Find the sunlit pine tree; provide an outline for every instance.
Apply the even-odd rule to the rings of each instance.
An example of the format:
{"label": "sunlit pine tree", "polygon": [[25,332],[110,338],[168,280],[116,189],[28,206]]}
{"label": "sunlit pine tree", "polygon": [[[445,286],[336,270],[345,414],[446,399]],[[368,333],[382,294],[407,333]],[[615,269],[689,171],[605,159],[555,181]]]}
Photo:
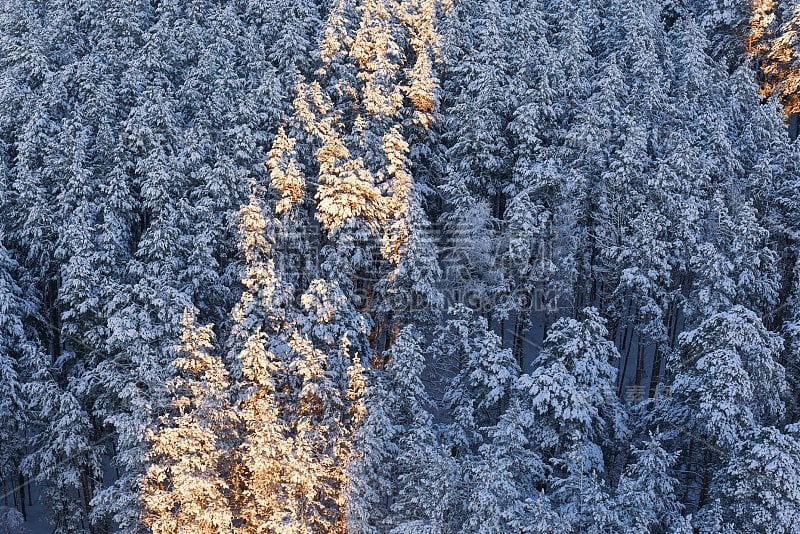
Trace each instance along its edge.
{"label": "sunlit pine tree", "polygon": [[184,315],[182,341],[175,363],[176,375],[169,383],[172,394],[170,408],[158,427],[149,431],[147,437],[150,448],[147,457],[149,466],[141,484],[144,511],[142,521],[155,533],[186,533],[213,534],[229,531],[232,525],[231,490],[229,483],[231,442],[235,425],[228,397],[230,381],[221,359],[213,354],[213,334],[211,326],[196,326],[193,311],[187,310]]}
{"label": "sunlit pine tree", "polygon": [[270,226],[271,220],[265,215],[263,204],[255,196],[251,196],[250,202],[240,210],[238,227],[240,252],[244,258],[243,291],[239,301],[232,312],[231,359],[237,381],[235,405],[238,417],[240,441],[235,457],[237,464],[230,477],[236,512],[240,517],[242,532],[275,531],[289,519],[287,496],[283,481],[289,481],[285,475],[292,455],[281,412],[287,408],[281,401],[279,390],[285,389],[285,364],[281,347],[286,345],[285,328],[286,319],[285,306],[292,287],[283,282],[276,272],[271,252],[274,241]]}

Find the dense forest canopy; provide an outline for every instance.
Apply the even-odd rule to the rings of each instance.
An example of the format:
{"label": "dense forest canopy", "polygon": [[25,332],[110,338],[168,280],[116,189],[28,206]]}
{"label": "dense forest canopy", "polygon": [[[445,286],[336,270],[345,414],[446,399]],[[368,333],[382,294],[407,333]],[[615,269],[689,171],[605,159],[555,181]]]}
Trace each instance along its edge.
{"label": "dense forest canopy", "polygon": [[0,481],[0,532],[207,534],[224,533],[789,533],[800,526],[800,152],[796,143],[800,105],[800,7],[785,0],[0,0]]}

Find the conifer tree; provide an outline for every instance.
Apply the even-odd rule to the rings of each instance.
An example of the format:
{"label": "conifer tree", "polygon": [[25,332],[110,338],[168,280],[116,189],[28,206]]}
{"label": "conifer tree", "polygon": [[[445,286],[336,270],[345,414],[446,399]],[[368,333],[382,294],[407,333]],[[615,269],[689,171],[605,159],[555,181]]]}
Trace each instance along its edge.
{"label": "conifer tree", "polygon": [[439,331],[433,347],[433,355],[438,365],[455,373],[445,391],[443,399],[452,417],[453,446],[463,452],[477,452],[477,447],[482,443],[483,429],[493,426],[497,423],[509,398],[519,373],[519,368],[510,351],[502,348],[502,341],[489,327],[485,319],[461,304],[449,310],[451,317]]}
{"label": "conifer tree", "polygon": [[210,326],[196,326],[193,311],[187,310],[184,315],[182,341],[174,364],[177,374],[170,384],[173,394],[169,412],[158,428],[148,431],[148,469],[142,481],[143,523],[154,532],[189,532],[214,533],[227,531],[232,527],[231,498],[232,489],[229,484],[231,441],[235,424],[229,400],[229,377],[220,358],[213,355],[212,330]]}
{"label": "conifer tree", "polygon": [[[15,278],[19,276],[19,267],[14,261],[0,239],[0,311],[0,385],[4,393],[0,402],[0,439],[3,445],[0,455],[0,476],[4,481],[10,481],[15,500],[20,499],[21,514],[25,515],[25,483],[20,467],[22,460],[26,454],[25,445],[28,439],[28,433],[34,430],[28,409],[24,386],[32,366],[40,361],[40,350],[26,325],[27,320],[35,311],[34,303],[29,301],[22,292]],[[6,528],[13,528],[12,523]]]}
{"label": "conifer tree", "polygon": [[[786,374],[790,389],[790,391],[797,392],[797,385],[800,378],[800,312],[796,311],[800,302],[800,265],[796,265],[794,275],[794,288],[789,298],[788,305],[793,311],[784,326],[784,330],[787,342]],[[791,415],[796,417],[800,399],[796,393],[790,397],[790,402],[789,406]]]}
{"label": "conifer tree", "polygon": [[467,508],[469,515],[464,527],[469,532],[504,532],[509,530],[524,531],[531,526],[535,498],[539,497],[537,489],[545,480],[545,465],[526,436],[526,430],[532,423],[528,414],[523,411],[520,401],[515,398],[496,426],[491,429],[491,440],[480,447],[480,455],[469,468],[470,493],[467,497]]}
{"label": "conifer tree", "polygon": [[[402,427],[399,423],[393,410],[395,400],[388,390],[388,378],[384,373],[372,372],[365,386],[364,404],[366,408],[362,425],[355,433],[353,446],[354,452],[347,473],[348,480],[347,491],[347,528],[349,532],[370,533],[378,532],[389,524],[389,507],[394,494],[396,482],[394,475],[396,471],[395,461],[399,452],[398,441]],[[399,339],[392,349],[397,350]]]}
{"label": "conifer tree", "polygon": [[422,380],[424,361],[420,334],[412,327],[406,327],[401,331],[393,348],[388,367],[390,390],[394,404],[393,409],[394,419],[399,427],[396,439],[398,451],[395,474],[396,488],[391,506],[390,524],[395,527],[390,531],[397,533],[455,531],[463,518],[459,509],[463,504],[463,485],[460,465],[446,451],[440,440],[430,411],[433,405]]}
{"label": "conifer tree", "polygon": [[703,505],[714,475],[730,457],[737,444],[745,440],[761,425],[769,425],[781,420],[785,412],[784,401],[787,389],[784,369],[776,359],[784,344],[779,336],[767,330],[760,319],[751,311],[739,305],[710,316],[697,327],[680,335],[681,356],[668,363],[673,376],[670,399],[663,404],[663,411],[658,419],[670,429],[673,450],[682,450],[681,465],[685,465],[689,475],[684,483],[697,489],[697,501],[685,502],[691,511],[696,504]]}
{"label": "conifer tree", "polygon": [[657,529],[673,532],[691,532],[690,524],[681,513],[682,508],[678,500],[678,482],[671,473],[676,460],[675,455],[668,453],[654,437],[642,447],[634,451],[635,462],[629,465],[621,478],[615,492],[614,506],[619,522],[617,528],[624,530],[647,531]]}
{"label": "conifer tree", "polygon": [[[532,411],[535,418],[530,429],[530,439],[542,452],[545,458],[567,452],[572,447],[588,447],[596,453],[599,449],[597,440],[625,433],[624,413],[614,390],[616,371],[613,363],[619,358],[619,354],[611,341],[605,337],[609,334],[597,309],[588,308],[583,311],[586,317],[581,321],[565,318],[556,322],[548,334],[542,351],[535,362],[533,372],[520,376],[516,386],[525,408]],[[600,461],[596,467],[603,472],[602,457],[595,454],[592,462]]]}
{"label": "conifer tree", "polygon": [[444,91],[443,108],[447,164],[440,188],[449,200],[447,209],[439,219],[452,243],[444,260],[445,276],[449,282],[476,300],[491,300],[504,290],[503,270],[498,259],[498,223],[505,216],[506,195],[504,191],[510,184],[513,162],[513,148],[508,128],[515,105],[512,99],[512,65],[504,43],[508,38],[509,16],[504,14],[500,1],[456,3],[447,17],[444,45]]}
{"label": "conifer tree", "polygon": [[797,439],[796,427],[789,427],[785,432],[773,427],[764,427],[755,431],[738,445],[728,465],[716,475],[711,494],[718,508],[711,505],[699,513],[697,522],[701,529],[715,526],[715,511],[727,527],[737,532],[761,532],[765,530],[781,533],[791,532],[800,517],[800,502],[796,483],[798,476],[797,468],[800,445]]}
{"label": "conifer tree", "polygon": [[559,523],[566,526],[571,531],[601,533],[613,528],[615,520],[615,513],[612,497],[598,469],[596,452],[579,443],[572,443],[557,461],[558,468],[562,475],[553,477],[551,481],[552,487],[552,502],[554,510],[558,513]]}
{"label": "conifer tree", "polygon": [[254,196],[240,212],[239,229],[239,246],[244,259],[243,294],[231,315],[233,320],[232,342],[233,364],[238,379],[236,408],[241,442],[240,450],[233,456],[239,464],[231,472],[229,482],[233,487],[235,509],[245,531],[275,530],[290,520],[287,487],[291,479],[287,475],[292,459],[291,443],[285,425],[286,398],[281,397],[280,391],[286,387],[286,363],[282,347],[287,342],[286,335],[287,295],[291,289],[282,285],[271,257],[272,237],[261,203]]}

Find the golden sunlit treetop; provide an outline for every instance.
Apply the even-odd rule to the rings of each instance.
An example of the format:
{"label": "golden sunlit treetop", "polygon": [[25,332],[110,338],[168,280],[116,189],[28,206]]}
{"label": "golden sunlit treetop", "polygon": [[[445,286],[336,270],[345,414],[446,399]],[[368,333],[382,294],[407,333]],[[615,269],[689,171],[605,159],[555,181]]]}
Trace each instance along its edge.
{"label": "golden sunlit treetop", "polygon": [[779,21],[776,12],[778,6],[776,0],[753,0],[750,26],[750,34],[747,40],[747,49],[750,56],[756,60],[759,71],[760,92],[766,99],[776,94],[788,116],[800,112],[800,65],[798,61],[798,27],[800,27],[800,7],[796,7],[790,20],[786,21]]}

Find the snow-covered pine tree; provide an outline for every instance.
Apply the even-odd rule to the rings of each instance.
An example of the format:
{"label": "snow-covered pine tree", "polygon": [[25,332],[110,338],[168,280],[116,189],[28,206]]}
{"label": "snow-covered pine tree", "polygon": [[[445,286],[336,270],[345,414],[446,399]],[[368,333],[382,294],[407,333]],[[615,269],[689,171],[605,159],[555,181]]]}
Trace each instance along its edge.
{"label": "snow-covered pine tree", "polygon": [[[466,508],[468,515],[464,525],[465,531],[473,532],[500,533],[510,531],[527,532],[532,525],[548,518],[536,516],[536,508],[544,505],[545,511],[550,504],[535,502],[542,497],[537,490],[545,482],[545,470],[544,463],[527,437],[526,429],[533,424],[529,413],[523,410],[518,398],[514,398],[501,418],[490,432],[491,440],[480,447],[480,456],[472,461],[468,475],[469,493],[466,497]],[[550,523],[552,529],[556,523]]]}
{"label": "snow-covered pine tree", "polygon": [[229,531],[232,527],[232,489],[229,484],[231,469],[231,449],[235,435],[236,421],[230,403],[230,379],[221,359],[214,355],[212,326],[196,326],[194,310],[186,310],[182,321],[183,332],[177,358],[174,363],[176,374],[169,384],[172,399],[168,413],[162,419],[158,427],[148,431],[147,471],[141,482],[143,509],[142,523],[155,533],[194,532],[212,534]]}
{"label": "snow-covered pine tree", "polygon": [[567,132],[564,146],[560,151],[560,159],[568,162],[569,173],[566,179],[565,190],[571,198],[569,202],[576,215],[574,235],[575,245],[575,286],[572,290],[575,314],[585,305],[599,305],[604,280],[599,271],[600,264],[599,257],[605,241],[601,228],[601,210],[604,206],[606,194],[600,175],[609,167],[612,155],[623,143],[623,133],[631,122],[624,105],[628,89],[621,67],[615,55],[611,54],[605,58],[592,94],[584,104],[581,113]]}
{"label": "snow-covered pine tree", "polygon": [[30,451],[23,461],[21,469],[41,485],[43,498],[47,505],[46,517],[56,533],[78,533],[90,528],[88,504],[93,495],[96,482],[102,479],[102,442],[95,442],[91,416],[76,397],[68,382],[64,386],[58,379],[58,368],[50,359],[49,355],[42,354],[33,365],[35,371],[31,373],[31,379],[24,387],[29,409],[35,415],[32,421],[36,430],[28,443]]}
{"label": "snow-covered pine tree", "polygon": [[440,441],[431,411],[434,405],[427,392],[423,379],[425,364],[421,335],[414,327],[409,326],[401,330],[391,350],[387,369],[390,398],[393,404],[392,415],[398,428],[394,443],[398,450],[393,471],[394,481],[388,523],[393,533],[400,533],[456,531],[464,518],[461,512],[464,497],[461,467]]}
{"label": "snow-covered pine tree", "polygon": [[718,312],[724,311],[734,305],[742,305],[766,317],[777,301],[780,279],[777,262],[777,253],[766,243],[770,233],[760,224],[758,214],[752,204],[744,203],[735,206],[720,195],[716,195],[712,201],[710,212],[716,219],[712,241],[700,244],[691,260],[695,276],[693,290],[686,304],[687,317],[695,322]]}
{"label": "snow-covered pine tree", "polygon": [[616,527],[623,531],[646,531],[659,530],[687,534],[692,531],[689,522],[683,515],[678,493],[678,481],[672,474],[677,456],[666,451],[655,437],[651,436],[650,440],[633,451],[635,461],[627,467],[619,482],[614,495],[614,505],[617,522]]}
{"label": "snow-covered pine tree", "polygon": [[502,347],[501,339],[490,329],[486,319],[464,305],[458,305],[450,309],[448,320],[436,331],[434,344],[431,348],[433,359],[437,367],[454,374],[445,388],[443,400],[452,419],[451,430],[451,446],[461,454],[476,453],[485,436],[484,430],[497,424],[504,410],[520,372],[519,367],[510,350]]}
{"label": "snow-covered pine tree", "polygon": [[[512,155],[507,129],[514,106],[509,97],[512,70],[508,50],[504,49],[508,38],[506,22],[510,20],[510,13],[504,15],[502,1],[494,0],[486,3],[468,2],[457,4],[450,16],[445,52],[453,55],[447,62],[445,90],[448,95],[445,118],[451,138],[450,158],[452,169],[449,181],[464,182],[476,193],[493,201],[500,199],[502,191],[509,181]],[[498,217],[504,211],[495,205],[492,213]]]}
{"label": "snow-covered pine tree", "polygon": [[[403,427],[399,425],[393,410],[395,400],[391,395],[387,384],[389,380],[386,374],[376,370],[369,374],[365,385],[364,406],[368,407],[361,425],[354,435],[354,453],[347,471],[347,531],[362,534],[370,534],[379,532],[389,524],[390,505],[394,496],[396,467],[395,462],[399,452],[397,441]],[[392,350],[397,351],[402,338],[398,339]]]}
{"label": "snow-covered pine tree", "polygon": [[511,10],[505,11],[501,0],[486,2],[459,2],[447,14],[443,42],[445,62],[443,73],[443,114],[447,164],[440,188],[447,201],[440,219],[449,242],[443,262],[447,282],[477,303],[484,300],[490,302],[503,290],[503,272],[499,260],[499,222],[505,214],[507,204],[504,189],[510,184],[513,164],[513,148],[508,127],[515,107],[512,101],[512,62],[505,44],[509,39],[508,28],[512,27]]}
{"label": "snow-covered pine tree", "polygon": [[564,318],[554,323],[546,338],[544,347],[535,361],[533,372],[520,376],[516,386],[523,408],[533,413],[531,427],[527,429],[529,439],[542,454],[544,459],[556,458],[577,446],[591,451],[592,457],[586,459],[587,467],[602,473],[604,468],[600,445],[615,438],[621,438],[626,429],[623,409],[617,397],[614,385],[617,371],[614,365],[620,355],[609,339],[604,320],[595,308],[585,308],[583,320]]}
{"label": "snow-covered pine tree", "polygon": [[41,361],[41,351],[31,331],[26,325],[30,316],[36,312],[35,303],[23,294],[17,280],[20,273],[19,267],[3,244],[0,233],[0,315],[0,386],[4,392],[0,404],[0,440],[4,444],[0,450],[0,476],[5,487],[10,487],[13,500],[22,516],[26,516],[26,482],[20,467],[26,452],[26,443],[34,430],[23,389],[33,365]]}
{"label": "snow-covered pine tree", "polygon": [[792,394],[789,401],[789,413],[792,420],[797,417],[800,404],[800,398],[798,394],[798,381],[800,381],[800,262],[795,267],[793,275],[794,281],[794,287],[788,299],[787,304],[790,310],[788,319],[784,325],[784,333],[786,340],[787,356],[785,362],[787,380]]}
{"label": "snow-covered pine tree", "polygon": [[388,347],[397,330],[398,313],[408,315],[412,305],[423,309],[439,305],[435,283],[438,272],[435,255],[426,233],[427,218],[421,207],[421,195],[416,190],[412,173],[408,135],[426,129],[435,99],[436,81],[430,69],[436,44],[431,2],[413,2],[407,5],[381,1],[370,1],[361,3],[337,2],[330,13],[321,47],[322,65],[314,82],[299,86],[295,107],[307,134],[315,140],[314,159],[309,165],[318,175],[313,192],[316,203],[316,217],[325,233],[324,269],[352,278],[353,288],[376,320],[375,341]]}
{"label": "snow-covered pine tree", "polygon": [[[498,318],[513,314],[515,323],[512,347],[520,367],[524,367],[524,349],[526,334],[534,315],[539,314],[543,323],[542,332],[546,331],[558,300],[568,301],[574,272],[570,251],[574,245],[571,234],[573,216],[565,201],[565,178],[560,160],[556,156],[558,148],[563,143],[566,111],[563,106],[564,91],[568,90],[564,65],[554,43],[555,37],[547,16],[547,8],[537,2],[511,2],[516,22],[510,37],[520,55],[512,57],[514,75],[508,99],[514,107],[512,117],[508,125],[514,161],[510,181],[503,189],[505,212],[501,214],[505,223],[503,241],[509,247],[502,255],[506,296],[494,310]],[[572,14],[575,9],[571,7],[565,10]]]}
{"label": "snow-covered pine tree", "polygon": [[719,522],[734,532],[751,533],[768,531],[782,534],[792,532],[800,519],[800,495],[798,489],[800,450],[796,425],[791,425],[784,431],[770,426],[759,428],[737,444],[730,461],[715,477],[710,492],[711,504],[699,512],[695,521],[701,531],[711,532],[714,527],[719,530]]}
{"label": "snow-covered pine tree", "polygon": [[286,428],[287,411],[291,410],[284,392],[287,387],[286,358],[287,331],[291,320],[287,306],[291,290],[277,274],[271,253],[274,240],[270,231],[270,221],[260,200],[252,196],[250,202],[240,210],[239,229],[239,247],[244,260],[243,282],[245,290],[231,314],[233,325],[231,336],[231,364],[235,370],[236,411],[240,442],[238,451],[234,456],[237,464],[230,474],[229,482],[240,528],[247,532],[256,532],[260,530],[276,531],[295,520],[291,515],[292,483],[301,473],[294,469],[292,443]]}
{"label": "snow-covered pine tree", "polygon": [[667,363],[672,375],[671,396],[663,405],[664,412],[658,417],[674,450],[681,450],[680,466],[689,474],[683,483],[690,488],[691,500],[685,502],[690,510],[705,504],[711,479],[739,444],[761,425],[769,425],[781,420],[785,412],[784,399],[788,389],[784,368],[777,362],[784,343],[778,335],[767,330],[758,315],[741,306],[735,306],[727,310],[711,315],[695,328],[680,335],[680,355]]}
{"label": "snow-covered pine tree", "polygon": [[347,468],[353,453],[353,439],[363,416],[363,360],[370,358],[366,321],[362,314],[352,306],[341,286],[324,279],[314,279],[302,296],[302,311],[297,320],[297,326],[288,339],[288,369],[291,380],[295,380],[295,392],[289,401],[293,407],[288,428],[294,437],[292,468],[295,474],[288,494],[293,497],[293,518],[298,528],[316,531],[333,531],[343,528],[346,520],[347,494]]}

